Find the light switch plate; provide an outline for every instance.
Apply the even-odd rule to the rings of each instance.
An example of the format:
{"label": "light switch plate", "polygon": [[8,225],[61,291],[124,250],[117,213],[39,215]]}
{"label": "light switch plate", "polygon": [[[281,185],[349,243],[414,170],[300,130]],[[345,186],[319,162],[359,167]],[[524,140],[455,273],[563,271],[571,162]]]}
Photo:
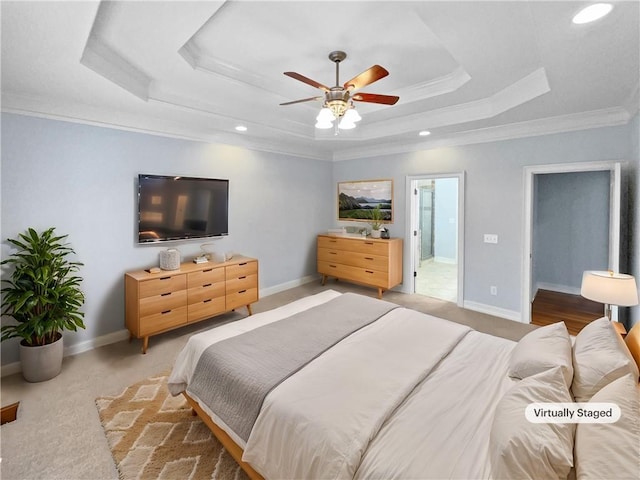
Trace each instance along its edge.
{"label": "light switch plate", "polygon": [[498,235],[496,234],[484,234],[484,243],[488,243],[497,244],[498,242]]}

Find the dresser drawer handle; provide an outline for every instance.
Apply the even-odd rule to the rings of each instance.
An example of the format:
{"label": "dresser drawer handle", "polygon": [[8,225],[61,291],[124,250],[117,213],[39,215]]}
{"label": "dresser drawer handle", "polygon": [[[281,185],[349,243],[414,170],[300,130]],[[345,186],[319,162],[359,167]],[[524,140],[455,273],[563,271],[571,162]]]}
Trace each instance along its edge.
{"label": "dresser drawer handle", "polygon": [[164,277],[160,277],[160,280],[166,280],[171,279],[171,276],[168,276]]}
{"label": "dresser drawer handle", "polygon": [[337,266],[335,265],[331,265],[330,263],[329,267],[333,268],[337,268]]}
{"label": "dresser drawer handle", "polygon": [[213,284],[211,283],[207,283],[209,284],[204,284],[203,287],[209,287]]}
{"label": "dresser drawer handle", "polygon": [[248,290],[244,289],[246,290],[242,290],[237,293],[244,293]]}
{"label": "dresser drawer handle", "polygon": [[373,271],[365,270],[366,273],[373,274],[374,272]]}
{"label": "dresser drawer handle", "polygon": [[162,315],[170,313],[172,310],[164,310],[166,311],[162,311],[161,314],[164,314]]}
{"label": "dresser drawer handle", "polygon": [[203,273],[207,273],[212,271],[213,269],[212,268],[208,269],[202,270]]}
{"label": "dresser drawer handle", "polygon": [[239,281],[240,280],[247,278],[246,276],[242,276],[238,277]]}
{"label": "dresser drawer handle", "polygon": [[365,260],[373,261],[374,259],[371,257],[365,257]]}
{"label": "dresser drawer handle", "polygon": [[159,296],[168,296],[172,294],[172,292],[167,292],[169,293],[163,293]]}
{"label": "dresser drawer handle", "polygon": [[337,240],[329,240],[329,243],[337,243]]}
{"label": "dresser drawer handle", "polygon": [[242,266],[248,265],[247,264],[247,262],[243,262],[245,263],[240,263],[237,265]]}
{"label": "dresser drawer handle", "polygon": [[337,252],[329,251],[331,252],[327,252],[332,255],[337,255]]}
{"label": "dresser drawer handle", "polygon": [[207,303],[212,301],[212,299],[207,299],[203,301],[203,303]]}
{"label": "dresser drawer handle", "polygon": [[369,245],[374,245],[374,242],[366,242],[365,240],[364,244]]}

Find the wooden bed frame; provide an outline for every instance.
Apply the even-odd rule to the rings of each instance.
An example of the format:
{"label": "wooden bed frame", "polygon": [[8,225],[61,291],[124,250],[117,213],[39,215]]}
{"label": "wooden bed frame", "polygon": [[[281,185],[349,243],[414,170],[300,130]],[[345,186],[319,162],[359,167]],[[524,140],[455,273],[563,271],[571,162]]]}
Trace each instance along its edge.
{"label": "wooden bed frame", "polygon": [[[193,410],[193,415],[198,415],[208,427],[214,435],[227,450],[251,480],[264,480],[264,478],[247,463],[242,461],[243,449],[223,430],[222,430],[200,406],[197,402],[190,397],[186,392],[182,392]],[[640,322],[638,322],[628,333],[624,339],[625,343],[639,368],[640,370]],[[616,332],[621,333],[616,327]]]}
{"label": "wooden bed frame", "polygon": [[233,439],[213,421],[209,415],[202,409],[198,403],[194,400],[185,392],[182,392],[184,396],[193,410],[193,414],[199,416],[232,457],[252,480],[263,480],[265,479],[247,463],[242,461],[243,449],[235,443]]}

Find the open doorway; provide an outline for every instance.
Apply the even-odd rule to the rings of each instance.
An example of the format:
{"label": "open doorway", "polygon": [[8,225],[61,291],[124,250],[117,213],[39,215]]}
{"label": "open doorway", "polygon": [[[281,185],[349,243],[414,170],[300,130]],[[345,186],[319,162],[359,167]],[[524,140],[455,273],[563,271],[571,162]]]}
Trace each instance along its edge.
{"label": "open doorway", "polygon": [[[529,324],[532,320],[534,299],[544,292],[546,304],[550,304],[549,297],[556,305],[559,297],[564,303],[581,300],[579,293],[583,270],[606,270],[619,271],[620,261],[620,196],[621,186],[620,163],[610,162],[577,163],[525,167],[525,233],[524,240],[522,298],[522,321]],[[547,316],[561,317],[563,306],[559,306],[558,315],[546,312]],[[568,310],[576,315],[576,306],[568,306]],[[613,308],[613,319],[617,321],[617,308]]]}
{"label": "open doorway", "polygon": [[429,175],[408,177],[408,186],[411,193],[410,207],[411,215],[411,264],[414,272],[413,293],[420,294],[458,304],[462,304],[462,226],[463,222],[462,211],[462,173],[452,175]]}

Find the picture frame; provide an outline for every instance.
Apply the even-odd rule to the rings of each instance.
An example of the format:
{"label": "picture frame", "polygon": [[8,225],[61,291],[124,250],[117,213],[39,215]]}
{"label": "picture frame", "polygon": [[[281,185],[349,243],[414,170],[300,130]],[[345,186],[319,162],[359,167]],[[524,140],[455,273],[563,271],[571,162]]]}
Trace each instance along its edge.
{"label": "picture frame", "polygon": [[337,188],[338,192],[338,221],[348,221],[371,222],[371,211],[377,205],[379,205],[383,215],[382,223],[388,224],[393,223],[393,179],[380,179],[378,180],[369,180],[338,182]]}

